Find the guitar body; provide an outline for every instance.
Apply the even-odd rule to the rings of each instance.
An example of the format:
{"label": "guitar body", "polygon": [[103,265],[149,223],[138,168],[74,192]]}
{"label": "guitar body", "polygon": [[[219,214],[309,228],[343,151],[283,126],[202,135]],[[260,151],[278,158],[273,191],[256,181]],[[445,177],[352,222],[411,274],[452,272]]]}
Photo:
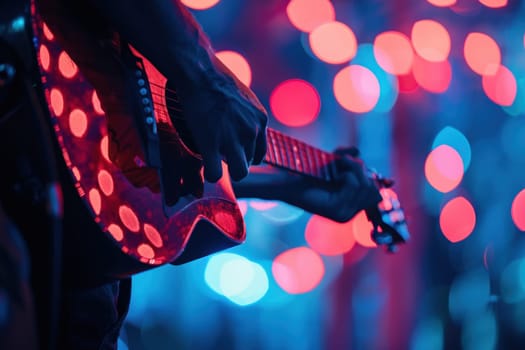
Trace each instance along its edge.
{"label": "guitar body", "polygon": [[[54,146],[60,168],[65,207],[64,214],[64,260],[68,270],[78,271],[82,281],[87,273],[102,278],[94,283],[120,278],[166,263],[181,264],[241,243],[245,241],[245,225],[232,188],[227,168],[223,162],[223,176],[216,184],[204,181],[202,163],[185,124],[183,111],[173,86],[156,68],[114,33],[99,25],[100,19],[92,17],[86,4],[69,2],[40,4],[35,0],[16,3],[25,9],[20,24],[25,27],[16,38],[0,26],[1,37],[18,55],[36,92],[55,142]],[[339,176],[335,163],[337,155],[325,152],[269,128],[265,163],[327,183],[336,182]],[[366,213],[374,225],[373,239],[393,250],[397,244],[405,242],[409,237],[403,215],[394,215],[402,210],[397,202],[386,209],[373,207]],[[372,178],[379,189],[390,187],[392,183],[374,174]],[[75,12],[82,12],[83,16],[71,16]]]}
{"label": "guitar body", "polygon": [[[245,226],[233,192],[226,166],[223,178],[216,183],[203,181],[202,166],[199,156],[191,146],[191,139],[183,140],[170,120],[182,118],[180,106],[173,101],[174,92],[165,93],[167,80],[134,50],[113,44],[101,43],[100,38],[82,30],[82,23],[60,22],[60,12],[53,18],[58,22],[45,25],[33,0],[26,13],[29,38],[24,38],[34,47],[28,52],[19,52],[34,73],[34,86],[41,86],[51,128],[75,189],[100,229],[92,233],[94,242],[106,241],[98,247],[92,242],[64,249],[91,250],[78,255],[105,261],[110,275],[120,278],[165,263],[181,264],[243,242],[245,238]],[[90,241],[89,237],[83,237],[77,243]]]}

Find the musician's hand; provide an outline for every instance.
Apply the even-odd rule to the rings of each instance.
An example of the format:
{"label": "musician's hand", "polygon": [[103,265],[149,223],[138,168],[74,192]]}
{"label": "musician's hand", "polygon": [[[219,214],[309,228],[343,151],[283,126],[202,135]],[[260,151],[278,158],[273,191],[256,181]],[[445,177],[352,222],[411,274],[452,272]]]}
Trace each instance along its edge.
{"label": "musician's hand", "polygon": [[341,176],[331,183],[313,179],[271,166],[260,166],[252,168],[248,177],[239,183],[234,184],[235,193],[239,197],[254,197],[258,198],[280,200],[301,208],[311,213],[317,214],[339,222],[345,222],[351,219],[360,211],[371,206],[375,205],[382,200],[378,190],[371,180],[366,176],[362,161],[350,154],[353,149],[344,149],[336,151],[339,156],[335,162]]}
{"label": "musician's hand", "polygon": [[343,149],[335,152],[341,156],[336,159],[336,165],[341,176],[332,183],[327,183],[298,176],[293,187],[293,191],[289,191],[287,202],[291,203],[308,211],[331,219],[340,222],[345,222],[354,217],[357,213],[366,208],[375,205],[381,201],[381,196],[378,190],[371,180],[366,176],[363,164],[360,159],[352,157]]}
{"label": "musician's hand", "polygon": [[230,175],[233,180],[240,180],[248,174],[248,169],[251,164],[260,164],[266,152],[266,138],[267,112],[252,91],[241,83],[218,59],[214,59],[215,68],[199,81],[192,81],[179,88],[179,94],[186,119],[194,140],[203,158],[204,174],[206,181],[216,182],[222,175],[222,159],[227,163]]}

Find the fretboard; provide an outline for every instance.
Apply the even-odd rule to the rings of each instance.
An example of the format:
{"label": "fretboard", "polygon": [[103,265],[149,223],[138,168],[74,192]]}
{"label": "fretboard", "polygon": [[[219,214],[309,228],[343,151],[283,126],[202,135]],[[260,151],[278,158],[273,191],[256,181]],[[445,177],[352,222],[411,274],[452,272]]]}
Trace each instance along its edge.
{"label": "fretboard", "polygon": [[337,170],[334,162],[335,158],[333,154],[323,151],[291,137],[283,134],[273,129],[268,129],[267,136],[267,152],[264,161],[269,164],[283,168],[298,173],[327,181],[331,181],[337,177]]}

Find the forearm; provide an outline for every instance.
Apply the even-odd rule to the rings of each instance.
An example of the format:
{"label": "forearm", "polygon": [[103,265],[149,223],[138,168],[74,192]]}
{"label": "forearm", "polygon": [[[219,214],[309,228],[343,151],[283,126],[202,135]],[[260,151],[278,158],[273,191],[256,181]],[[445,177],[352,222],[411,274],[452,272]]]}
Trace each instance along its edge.
{"label": "forearm", "polygon": [[248,175],[242,181],[236,182],[232,182],[235,194],[239,198],[254,198],[287,201],[288,193],[292,190],[291,187],[293,178],[290,175],[271,167],[263,166],[252,166]]}

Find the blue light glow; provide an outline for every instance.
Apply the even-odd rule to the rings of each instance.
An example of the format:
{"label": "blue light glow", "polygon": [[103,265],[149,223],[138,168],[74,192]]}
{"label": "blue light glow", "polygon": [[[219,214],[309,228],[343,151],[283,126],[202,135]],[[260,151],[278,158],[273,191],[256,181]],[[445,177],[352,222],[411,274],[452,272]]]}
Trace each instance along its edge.
{"label": "blue light glow", "polygon": [[441,145],[448,145],[455,149],[458,152],[462,159],[464,167],[464,171],[468,170],[471,160],[471,149],[470,144],[468,140],[463,133],[456,129],[449,126],[445,126],[436,136],[432,145],[432,149],[434,149]]}

